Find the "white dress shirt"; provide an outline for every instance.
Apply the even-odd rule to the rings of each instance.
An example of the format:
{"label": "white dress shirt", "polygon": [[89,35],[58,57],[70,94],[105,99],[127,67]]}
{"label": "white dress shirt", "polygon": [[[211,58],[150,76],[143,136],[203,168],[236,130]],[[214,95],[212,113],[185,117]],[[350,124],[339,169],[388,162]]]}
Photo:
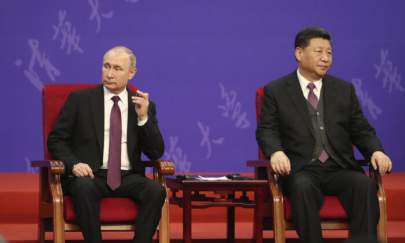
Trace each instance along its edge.
{"label": "white dress shirt", "polygon": [[[302,91],[305,98],[306,99],[308,99],[309,89],[307,86],[309,83],[312,83],[299,73],[299,69],[297,69],[297,74]],[[311,82],[316,85],[315,86],[314,91],[314,93],[317,97],[319,101],[322,85],[322,79]]]}

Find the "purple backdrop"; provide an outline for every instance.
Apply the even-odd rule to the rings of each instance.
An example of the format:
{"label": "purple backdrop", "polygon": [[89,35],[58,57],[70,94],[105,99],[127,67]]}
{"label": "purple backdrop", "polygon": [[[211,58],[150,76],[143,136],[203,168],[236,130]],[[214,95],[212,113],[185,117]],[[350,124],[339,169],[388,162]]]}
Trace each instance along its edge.
{"label": "purple backdrop", "polygon": [[109,48],[120,43],[134,49],[138,59],[138,73],[132,82],[143,90],[149,92],[157,105],[159,122],[167,144],[165,158],[174,160],[178,171],[250,171],[245,165],[245,160],[258,158],[255,137],[254,97],[256,88],[293,70],[296,66],[293,54],[293,40],[296,32],[306,26],[323,26],[331,32],[334,39],[334,64],[330,73],[354,83],[365,113],[376,129],[394,163],[394,171],[405,171],[405,164],[401,163],[405,155],[404,143],[405,131],[402,126],[405,122],[405,115],[402,108],[405,102],[405,85],[402,79],[405,67],[403,42],[405,35],[405,2],[400,0],[394,1],[326,1],[316,0],[298,1],[240,0],[147,0],[29,1],[16,0],[3,2],[0,11],[0,45],[2,56],[0,60],[3,88],[0,100],[3,108],[0,130],[0,171],[30,171],[29,160],[43,158],[41,115],[41,87],[47,83],[100,82],[102,55]]}

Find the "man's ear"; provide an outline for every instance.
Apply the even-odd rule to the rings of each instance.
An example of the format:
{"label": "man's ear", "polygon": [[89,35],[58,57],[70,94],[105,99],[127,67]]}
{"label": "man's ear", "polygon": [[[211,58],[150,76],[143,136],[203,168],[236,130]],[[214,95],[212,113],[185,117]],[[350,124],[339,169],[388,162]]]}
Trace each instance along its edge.
{"label": "man's ear", "polygon": [[297,47],[295,50],[295,57],[298,63],[299,62],[300,62],[302,58],[303,49],[301,47]]}
{"label": "man's ear", "polygon": [[129,79],[132,79],[135,75],[137,72],[137,70],[135,66],[133,69],[131,67],[130,71],[130,75]]}

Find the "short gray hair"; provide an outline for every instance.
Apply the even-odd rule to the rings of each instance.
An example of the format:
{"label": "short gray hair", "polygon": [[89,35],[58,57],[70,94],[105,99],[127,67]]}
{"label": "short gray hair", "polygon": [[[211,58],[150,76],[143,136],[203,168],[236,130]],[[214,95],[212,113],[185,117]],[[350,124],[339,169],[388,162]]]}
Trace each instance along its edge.
{"label": "short gray hair", "polygon": [[107,54],[114,51],[121,51],[125,53],[129,56],[130,64],[130,68],[136,69],[136,57],[133,51],[127,47],[123,46],[116,46],[110,49],[104,54],[103,59],[104,61],[105,59]]}

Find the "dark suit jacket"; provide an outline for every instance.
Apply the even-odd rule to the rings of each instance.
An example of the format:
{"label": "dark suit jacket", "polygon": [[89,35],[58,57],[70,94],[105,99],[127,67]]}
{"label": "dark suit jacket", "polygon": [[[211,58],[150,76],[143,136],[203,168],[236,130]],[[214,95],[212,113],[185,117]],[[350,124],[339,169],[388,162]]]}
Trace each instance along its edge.
{"label": "dark suit jacket", "polygon": [[[265,86],[263,102],[256,135],[259,146],[268,158],[275,152],[280,150],[284,151],[290,160],[293,173],[301,169],[303,166],[311,161],[315,143],[315,138],[312,131],[312,125],[308,111],[306,100],[302,92],[296,72],[295,72],[272,82]],[[374,151],[383,151],[382,145],[376,135],[374,129],[368,122],[361,110],[354,88],[352,84],[329,75],[323,77],[322,91],[324,106],[324,119],[326,135],[333,149],[337,154],[342,162],[354,169],[361,170],[361,167],[355,162],[352,144],[356,146],[365,158],[369,158]]]}
{"label": "dark suit jacket", "polygon": [[[61,110],[53,129],[48,136],[48,148],[54,159],[61,160],[65,163],[65,174],[70,176],[74,164],[81,162],[87,163],[95,173],[102,166],[103,156],[104,134],[104,95],[103,86],[101,85],[95,88],[85,89],[72,92]],[[157,159],[163,155],[164,149],[164,145],[155,114],[155,107],[154,103],[150,102],[148,116],[148,120],[144,126],[137,126],[137,116],[134,105],[131,100],[132,93],[128,89],[128,115],[127,142],[128,154],[131,166],[135,173],[144,173],[144,167],[141,162],[141,151],[151,159]]]}

